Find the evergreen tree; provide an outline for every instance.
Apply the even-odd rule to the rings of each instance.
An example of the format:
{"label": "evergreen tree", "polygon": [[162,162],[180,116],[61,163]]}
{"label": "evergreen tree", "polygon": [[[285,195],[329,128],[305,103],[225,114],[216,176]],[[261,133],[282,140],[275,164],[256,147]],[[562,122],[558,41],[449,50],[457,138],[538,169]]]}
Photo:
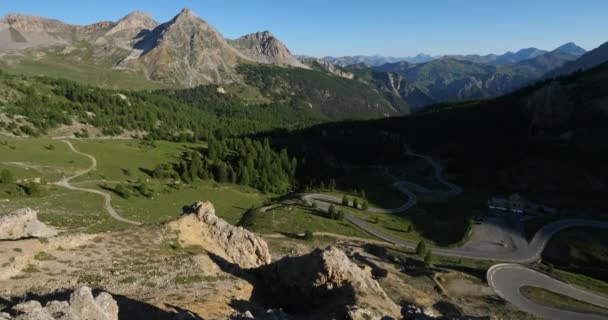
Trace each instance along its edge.
{"label": "evergreen tree", "polygon": [[349,204],[349,200],[347,196],[345,195],[343,195],[342,200],[342,205],[344,206],[348,206]]}
{"label": "evergreen tree", "polygon": [[423,241],[425,240],[420,240],[416,248],[416,254],[420,256],[424,256],[425,255],[427,251],[427,247],[425,242]]}
{"label": "evergreen tree", "polygon": [[368,204],[367,201],[363,201],[362,205],[360,206],[362,206],[362,210],[367,211],[369,207],[368,208]]}
{"label": "evergreen tree", "polygon": [[344,211],[340,210],[339,209],[337,216],[337,220],[344,220],[345,216],[345,215]]}
{"label": "evergreen tree", "polygon": [[328,216],[329,218],[334,219],[336,218],[336,214],[337,214],[335,206],[333,204],[329,206],[328,212]]}
{"label": "evergreen tree", "polygon": [[357,198],[354,198],[353,201],[353,208],[359,209],[359,203]]}
{"label": "evergreen tree", "polygon": [[430,249],[428,250],[427,250],[425,255],[424,256],[424,262],[425,266],[429,267],[433,265],[433,263],[432,250]]}
{"label": "evergreen tree", "polygon": [[249,185],[250,181],[248,168],[244,166],[240,169],[239,180],[238,178],[238,183],[242,185]]}

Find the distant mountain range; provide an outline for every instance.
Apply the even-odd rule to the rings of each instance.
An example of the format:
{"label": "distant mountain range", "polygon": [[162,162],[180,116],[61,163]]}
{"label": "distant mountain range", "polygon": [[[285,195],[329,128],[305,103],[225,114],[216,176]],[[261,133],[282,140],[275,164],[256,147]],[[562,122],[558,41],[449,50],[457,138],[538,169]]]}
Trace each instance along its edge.
{"label": "distant mountain range", "polygon": [[[608,60],[608,47],[604,45],[589,52],[571,42],[550,51],[529,48],[498,55],[458,55],[438,57],[422,54],[412,57],[359,56],[315,58],[293,55],[285,44],[268,31],[251,33],[236,39],[226,39],[219,31],[188,9],[184,9],[168,22],[159,23],[146,13],[134,12],[117,21],[104,21],[84,26],[72,25],[56,20],[20,14],[9,14],[0,21],[0,66],[5,71],[22,74],[61,77],[92,85],[122,89],[188,88],[203,85],[241,86],[232,92],[253,103],[276,101],[320,110],[323,115],[334,119],[401,115],[431,104],[454,100],[487,98],[502,95],[539,80],[590,68]],[[332,110],[332,104],[340,106]]]}
{"label": "distant mountain range", "polygon": [[436,102],[455,100],[485,98],[499,96],[517,89],[540,79],[549,72],[564,65],[565,63],[576,60],[585,50],[572,43],[570,43],[548,52],[532,48],[499,56],[448,56],[425,63],[415,64],[402,61],[373,67],[377,71],[398,73],[407,81],[421,90]]}
{"label": "distant mountain range", "polygon": [[[336,65],[344,67],[357,64],[364,64],[370,67],[374,67],[389,63],[394,63],[404,61],[410,63],[425,63],[433,60],[450,57],[456,59],[469,61],[477,63],[499,65],[510,64],[534,58],[540,55],[546,54],[548,51],[535,48],[522,49],[516,52],[510,52],[500,55],[495,54],[481,55],[443,55],[433,56],[422,53],[412,57],[396,57],[376,55],[372,56],[366,56],[362,55],[352,56],[334,57],[328,56],[321,59]],[[587,52],[586,50],[578,46],[574,43],[570,42],[554,50],[569,54],[575,56],[579,56]]]}
{"label": "distant mountain range", "polygon": [[338,66],[345,67],[352,65],[360,64],[364,64],[371,67],[377,66],[389,63],[393,63],[401,61],[405,61],[411,63],[422,63],[431,61],[440,57],[428,55],[422,53],[412,57],[394,57],[378,55],[370,56],[360,55],[354,56],[332,57],[331,56],[323,57],[322,60]]}

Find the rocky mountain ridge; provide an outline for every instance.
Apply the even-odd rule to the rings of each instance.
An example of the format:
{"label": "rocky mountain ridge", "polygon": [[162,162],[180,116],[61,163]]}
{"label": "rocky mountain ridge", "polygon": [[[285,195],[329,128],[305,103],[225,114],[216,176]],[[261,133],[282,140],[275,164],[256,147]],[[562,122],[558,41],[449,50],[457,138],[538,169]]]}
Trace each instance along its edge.
{"label": "rocky mountain ridge", "polygon": [[225,39],[221,33],[189,9],[184,9],[169,22],[159,24],[148,13],[134,12],[115,22],[102,22],[84,26],[70,25],[57,20],[25,15],[9,14],[0,21],[0,53],[16,55],[41,52],[44,56],[44,49],[65,47],[69,53],[71,48],[84,45],[92,50],[95,61],[101,63],[109,61],[112,68],[142,74],[146,79],[188,87],[204,84],[238,82],[240,78],[236,69],[237,65],[244,63],[271,64],[286,67],[309,68],[293,56],[285,44],[268,32],[253,33],[235,40]]}

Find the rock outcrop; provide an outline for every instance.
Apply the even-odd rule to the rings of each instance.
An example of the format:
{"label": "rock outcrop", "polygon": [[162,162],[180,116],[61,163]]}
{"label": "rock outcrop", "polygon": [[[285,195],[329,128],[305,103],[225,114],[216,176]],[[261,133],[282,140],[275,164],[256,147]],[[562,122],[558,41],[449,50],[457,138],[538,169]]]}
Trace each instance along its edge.
{"label": "rock outcrop", "polygon": [[271,256],[266,242],[247,230],[240,227],[236,227],[215,215],[215,207],[209,202],[198,202],[188,208],[183,216],[177,220],[168,224],[169,228],[177,233],[180,241],[186,245],[199,245],[209,252],[222,258],[231,263],[236,264],[241,268],[246,269],[255,268],[267,264],[271,262]]}
{"label": "rock outcrop", "polygon": [[103,292],[94,297],[90,288],[86,287],[82,287],[74,291],[71,295],[69,301],[54,301],[50,302],[44,307],[37,301],[30,301],[19,304],[13,307],[12,310],[15,316],[11,316],[5,313],[0,315],[0,320],[100,320],[118,320],[118,304],[109,293]]}
{"label": "rock outcrop", "polygon": [[267,291],[268,300],[276,307],[284,308],[288,313],[304,313],[319,312],[311,317],[329,317],[353,319],[381,319],[385,317],[399,318],[400,309],[387,295],[377,282],[371,275],[352,262],[343,251],[335,247],[330,247],[324,250],[317,249],[307,255],[296,257],[288,257],[258,269],[257,272]]}
{"label": "rock outcrop", "polygon": [[287,47],[273,35],[268,31],[249,34],[234,40],[229,40],[230,44],[234,46],[240,52],[249,59],[256,62],[267,64],[273,64],[281,66],[290,66],[302,68],[309,68],[295,57],[291,53]]}
{"label": "rock outcrop", "polygon": [[37,212],[29,208],[24,208],[5,216],[0,216],[0,240],[15,240],[27,238],[49,238],[57,235],[57,231],[53,228],[46,225],[37,219]]}
{"label": "rock outcrop", "polygon": [[321,70],[347,79],[354,79],[354,74],[346,71],[340,67],[318,58],[310,57],[304,57],[299,59],[306,65],[313,69]]}

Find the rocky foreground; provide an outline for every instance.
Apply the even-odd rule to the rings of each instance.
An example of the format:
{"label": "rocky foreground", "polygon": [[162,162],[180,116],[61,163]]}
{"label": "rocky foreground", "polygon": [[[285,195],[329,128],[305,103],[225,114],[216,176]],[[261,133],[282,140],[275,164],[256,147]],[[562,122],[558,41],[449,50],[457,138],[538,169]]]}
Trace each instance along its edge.
{"label": "rocky foreground", "polygon": [[[39,320],[189,319],[376,319],[400,317],[400,309],[387,295],[370,273],[351,261],[343,251],[335,246],[316,250],[304,255],[279,259],[273,262],[266,242],[247,230],[233,226],[216,216],[214,206],[208,202],[199,202],[187,208],[183,216],[163,226],[135,228],[127,232],[95,235],[71,235],[59,236],[46,240],[28,239],[20,241],[0,242],[0,298],[7,301],[1,320]],[[89,286],[104,290],[95,296]],[[23,300],[33,293],[37,294],[34,298]]]}

